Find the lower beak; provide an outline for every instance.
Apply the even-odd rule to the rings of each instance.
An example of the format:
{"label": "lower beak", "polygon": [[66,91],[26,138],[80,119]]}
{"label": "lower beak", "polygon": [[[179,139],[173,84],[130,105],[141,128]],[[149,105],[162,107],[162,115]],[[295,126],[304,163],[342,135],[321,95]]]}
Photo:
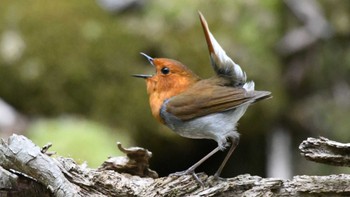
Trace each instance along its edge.
{"label": "lower beak", "polygon": [[134,77],[148,79],[146,78],[151,78],[152,76],[153,75],[139,74],[133,74],[132,76]]}

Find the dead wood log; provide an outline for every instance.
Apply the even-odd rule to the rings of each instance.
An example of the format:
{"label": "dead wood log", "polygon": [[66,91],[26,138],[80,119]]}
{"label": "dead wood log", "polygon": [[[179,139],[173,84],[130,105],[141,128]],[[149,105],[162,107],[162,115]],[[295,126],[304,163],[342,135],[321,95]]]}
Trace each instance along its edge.
{"label": "dead wood log", "polygon": [[[350,175],[344,174],[324,176],[294,176],[292,180],[284,180],[273,178],[263,178],[247,174],[222,180],[214,180],[212,176],[208,176],[202,172],[198,174],[199,178],[205,183],[204,187],[198,184],[195,179],[189,175],[183,176],[172,176],[157,178],[146,177],[149,175],[155,177],[154,172],[148,169],[148,151],[139,147],[124,149],[130,156],[141,155],[143,159],[137,159],[147,162],[140,165],[135,165],[136,158],[132,158],[116,159],[116,164],[110,165],[114,160],[109,159],[108,168],[91,169],[84,165],[79,165],[69,158],[57,157],[50,157],[31,141],[24,136],[12,135],[9,139],[0,141],[0,188],[0,196],[8,196],[12,194],[17,194],[14,196],[345,196],[350,195]],[[125,173],[116,172],[111,166],[115,165],[118,169],[122,168],[123,161],[127,168],[136,169],[137,173],[144,173],[138,176]],[[316,148],[308,144],[310,140],[303,142],[303,147],[309,147]],[[334,149],[338,147],[345,148],[339,143]],[[321,137],[321,141],[330,141]],[[144,166],[144,170],[140,170],[140,166]],[[345,158],[350,155],[344,155]],[[140,151],[136,153],[132,151]]]}

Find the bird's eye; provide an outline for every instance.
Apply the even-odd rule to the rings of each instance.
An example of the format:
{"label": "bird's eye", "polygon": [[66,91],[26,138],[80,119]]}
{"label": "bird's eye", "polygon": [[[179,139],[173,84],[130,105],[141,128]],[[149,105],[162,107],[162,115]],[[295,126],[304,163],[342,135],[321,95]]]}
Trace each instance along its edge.
{"label": "bird's eye", "polygon": [[164,75],[169,74],[170,70],[168,67],[163,67],[161,70],[162,74],[166,74]]}

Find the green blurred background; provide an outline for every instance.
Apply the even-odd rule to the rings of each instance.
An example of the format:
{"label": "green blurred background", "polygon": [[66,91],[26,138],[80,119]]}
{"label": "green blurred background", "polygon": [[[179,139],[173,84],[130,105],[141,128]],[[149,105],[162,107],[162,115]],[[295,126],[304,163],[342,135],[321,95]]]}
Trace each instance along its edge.
{"label": "green blurred background", "polygon": [[[52,150],[61,155],[74,157],[79,162],[87,161],[89,166],[96,167],[109,156],[119,155],[115,142],[120,141],[126,146],[142,146],[152,151],[151,168],[163,176],[173,172],[186,169],[216,146],[215,141],[183,139],[155,121],[150,112],[144,81],[130,77],[134,73],[153,73],[153,69],[138,52],[144,52],[154,57],[167,57],[181,61],[203,78],[213,75],[204,38],[197,11],[201,11],[207,19],[211,31],[228,54],[246,71],[249,80],[255,80],[257,90],[270,90],[274,98],[252,105],[240,122],[238,129],[242,135],[240,144],[224,170],[223,177],[231,177],[243,173],[287,178],[296,174],[322,174],[350,172],[343,168],[333,168],[307,161],[299,155],[298,146],[305,138],[322,136],[343,142],[350,141],[350,2],[338,0],[302,1],[252,0],[200,1],[122,0],[110,1],[106,0],[90,1],[83,0],[71,1],[18,1],[4,0],[0,6],[0,100],[14,116],[0,112],[0,129],[2,138],[14,133],[24,134],[41,146],[49,142],[53,143]],[[197,170],[211,174],[216,171],[226,152],[216,155]],[[287,39],[294,31],[297,36]]]}

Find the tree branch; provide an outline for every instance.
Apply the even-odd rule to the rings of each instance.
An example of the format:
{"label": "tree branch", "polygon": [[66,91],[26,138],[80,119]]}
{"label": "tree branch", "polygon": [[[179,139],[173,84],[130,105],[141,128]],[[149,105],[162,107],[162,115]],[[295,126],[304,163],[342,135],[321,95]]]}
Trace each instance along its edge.
{"label": "tree branch", "polygon": [[[53,194],[55,196],[185,196],[270,196],[274,195],[283,196],[317,196],[324,195],[339,196],[350,195],[350,175],[345,174],[325,176],[296,176],[291,180],[284,180],[272,178],[263,178],[247,174],[222,180],[214,180],[213,176],[208,176],[203,173],[199,173],[198,177],[205,183],[205,187],[200,186],[195,179],[190,175],[180,176],[172,176],[157,178],[151,178],[146,175],[155,176],[154,172],[148,169],[148,159],[150,152],[144,149],[136,147],[126,149],[122,148],[129,157],[125,157],[117,159],[109,159],[108,168],[91,169],[83,165],[78,165],[72,159],[60,157],[52,158],[41,152],[39,147],[35,145],[28,139],[23,136],[13,135],[5,142],[3,139],[0,144],[0,165],[4,168],[0,168],[0,195],[9,195],[9,192],[16,192],[17,196],[49,196]],[[125,168],[129,169],[134,169],[135,173],[143,173],[139,176],[114,171],[120,169],[125,170]],[[27,189],[23,189],[19,186],[24,184],[19,179],[26,180]],[[334,143],[324,138],[320,139],[334,145]],[[308,147],[309,139],[302,143]],[[344,146],[336,143],[336,147],[344,148]],[[135,163],[136,160],[140,162],[146,162],[140,165]],[[116,166],[115,170],[112,166]]]}
{"label": "tree branch", "polygon": [[64,175],[60,168],[60,164],[53,159],[46,155],[41,152],[39,147],[34,144],[24,136],[12,135],[5,144],[4,139],[0,143],[0,162],[2,167],[9,170],[9,169],[17,171],[25,174],[32,177],[40,183],[48,187],[49,190],[56,196],[71,196],[77,194],[80,189],[74,185],[67,180]]}
{"label": "tree branch", "polygon": [[329,139],[322,137],[321,137],[317,139],[315,138],[309,138],[301,143],[299,147],[301,151],[301,155],[302,155],[309,160],[321,163],[338,166],[345,166],[349,167],[350,165],[350,143],[345,144],[329,140]]}

